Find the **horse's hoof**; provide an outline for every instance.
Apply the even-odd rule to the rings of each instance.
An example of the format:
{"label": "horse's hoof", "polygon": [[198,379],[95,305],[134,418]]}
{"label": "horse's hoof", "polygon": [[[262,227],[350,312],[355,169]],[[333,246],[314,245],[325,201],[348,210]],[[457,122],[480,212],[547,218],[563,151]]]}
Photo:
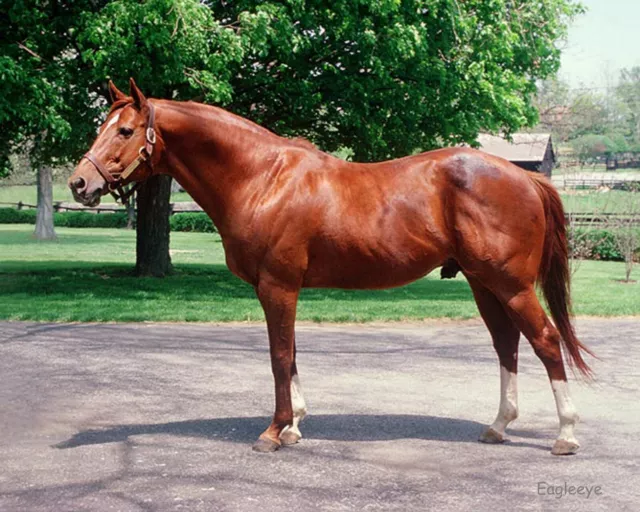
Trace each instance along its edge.
{"label": "horse's hoof", "polygon": [[268,439],[259,438],[254,444],[252,448],[254,451],[262,453],[268,453],[277,451],[280,447],[280,444]]}
{"label": "horse's hoof", "polygon": [[283,445],[292,445],[298,443],[303,436],[291,429],[284,431],[280,436],[280,440]]}
{"label": "horse's hoof", "polygon": [[503,443],[505,440],[504,436],[495,430],[493,428],[489,427],[482,433],[478,440],[481,442],[489,444],[496,444]]}
{"label": "horse's hoof", "polygon": [[554,455],[571,455],[576,454],[579,448],[579,443],[562,439],[557,439],[552,449],[551,453]]}

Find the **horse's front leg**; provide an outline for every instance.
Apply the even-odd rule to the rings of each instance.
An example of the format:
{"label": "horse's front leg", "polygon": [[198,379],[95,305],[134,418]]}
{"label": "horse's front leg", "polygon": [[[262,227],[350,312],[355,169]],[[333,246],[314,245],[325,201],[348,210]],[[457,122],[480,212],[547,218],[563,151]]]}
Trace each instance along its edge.
{"label": "horse's front leg", "polygon": [[267,275],[261,275],[257,291],[258,296],[265,313],[268,331],[272,369],[275,382],[275,412],[271,424],[260,436],[257,442],[253,446],[253,450],[261,452],[271,452],[277,450],[281,445],[281,434],[293,426],[297,429],[297,425],[294,426],[294,416],[292,404],[292,377],[295,373],[295,357],[294,353],[295,341],[295,321],[297,302],[299,294],[299,287],[288,285]]}

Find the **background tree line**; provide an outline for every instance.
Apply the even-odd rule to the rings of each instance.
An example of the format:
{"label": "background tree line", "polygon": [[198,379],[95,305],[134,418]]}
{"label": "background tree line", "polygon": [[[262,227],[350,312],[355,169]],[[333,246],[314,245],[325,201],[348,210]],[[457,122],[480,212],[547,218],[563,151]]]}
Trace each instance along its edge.
{"label": "background tree line", "polygon": [[[560,64],[556,42],[565,37],[569,21],[583,9],[574,0],[400,0],[355,1],[351,0],[216,1],[182,0],[0,0],[0,124],[0,173],[10,173],[11,154],[26,154],[39,175],[44,222],[51,218],[50,179],[52,166],[75,161],[87,150],[106,111],[108,78],[123,86],[131,75],[149,96],[214,103],[245,116],[283,135],[305,136],[328,152],[349,147],[355,160],[368,161],[396,157],[435,147],[475,141],[479,131],[510,133],[537,123],[536,83],[555,75]],[[170,271],[168,219],[170,180],[159,176],[148,181],[138,194],[137,273],[163,275]]]}
{"label": "background tree line", "polygon": [[540,113],[540,129],[552,132],[557,141],[567,143],[581,162],[586,162],[604,156],[628,152],[640,153],[640,66],[621,70],[618,83],[610,88],[579,88],[572,91],[565,82],[556,79],[541,82],[536,100]]}

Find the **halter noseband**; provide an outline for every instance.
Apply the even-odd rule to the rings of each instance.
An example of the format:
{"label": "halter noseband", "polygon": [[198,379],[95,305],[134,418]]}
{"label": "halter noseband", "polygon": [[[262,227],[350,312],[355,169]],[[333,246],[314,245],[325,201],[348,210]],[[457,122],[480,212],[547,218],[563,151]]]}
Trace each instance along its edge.
{"label": "halter noseband", "polygon": [[145,133],[145,144],[139,148],[138,155],[121,173],[111,173],[106,168],[96,157],[90,150],[82,157],[92,163],[108,184],[109,191],[116,201],[120,200],[124,204],[128,203],[129,199],[137,189],[141,186],[142,182],[137,182],[132,188],[127,191],[123,189],[125,180],[143,163],[146,162],[151,166],[151,158],[156,141],[155,122],[155,107],[148,101],[149,114],[147,126]]}

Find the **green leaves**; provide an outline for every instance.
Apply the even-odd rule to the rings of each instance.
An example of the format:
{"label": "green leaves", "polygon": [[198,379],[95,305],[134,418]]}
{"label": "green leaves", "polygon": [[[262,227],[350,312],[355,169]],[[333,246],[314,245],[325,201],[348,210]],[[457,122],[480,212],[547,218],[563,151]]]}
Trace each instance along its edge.
{"label": "green leaves", "polygon": [[554,44],[565,35],[568,21],[582,9],[570,0],[423,0],[331,1],[311,0],[208,2],[193,0],[82,0],[67,2],[0,0],[0,8],[10,16],[0,21],[0,118],[6,138],[0,147],[0,159],[30,143],[42,160],[76,159],[95,135],[96,122],[106,107],[106,83],[109,78],[122,85],[132,75],[148,96],[205,101],[225,106],[285,135],[307,136],[327,151],[348,146],[358,160],[375,160],[408,154],[420,149],[474,141],[479,130],[513,132],[537,118],[531,99],[536,81],[556,72],[560,56]]}
{"label": "green leaves", "polygon": [[474,141],[479,130],[512,132],[536,121],[536,111],[531,102],[537,79],[555,72],[560,61],[554,43],[565,34],[567,21],[580,10],[571,1],[545,0],[541,2],[472,0],[461,2],[450,0],[359,2],[340,0],[331,3],[301,0],[296,2],[236,2],[223,8],[213,4],[216,17],[239,18],[242,31],[251,32],[242,42],[247,47],[239,75],[232,79],[234,94],[233,108],[285,134],[305,134],[325,149],[334,150],[342,145],[353,148],[357,159],[374,160],[407,154],[417,149]]}
{"label": "green leaves", "polygon": [[89,65],[95,80],[110,78],[123,84],[131,75],[135,77],[138,83],[149,95],[185,99],[201,94],[209,101],[227,103],[231,98],[229,63],[239,61],[243,54],[239,38],[232,29],[225,29],[214,19],[212,11],[202,3],[191,0],[151,0],[143,3],[133,0],[115,0],[96,12],[85,13],[83,17],[83,29],[78,38],[78,44],[82,57]]}

